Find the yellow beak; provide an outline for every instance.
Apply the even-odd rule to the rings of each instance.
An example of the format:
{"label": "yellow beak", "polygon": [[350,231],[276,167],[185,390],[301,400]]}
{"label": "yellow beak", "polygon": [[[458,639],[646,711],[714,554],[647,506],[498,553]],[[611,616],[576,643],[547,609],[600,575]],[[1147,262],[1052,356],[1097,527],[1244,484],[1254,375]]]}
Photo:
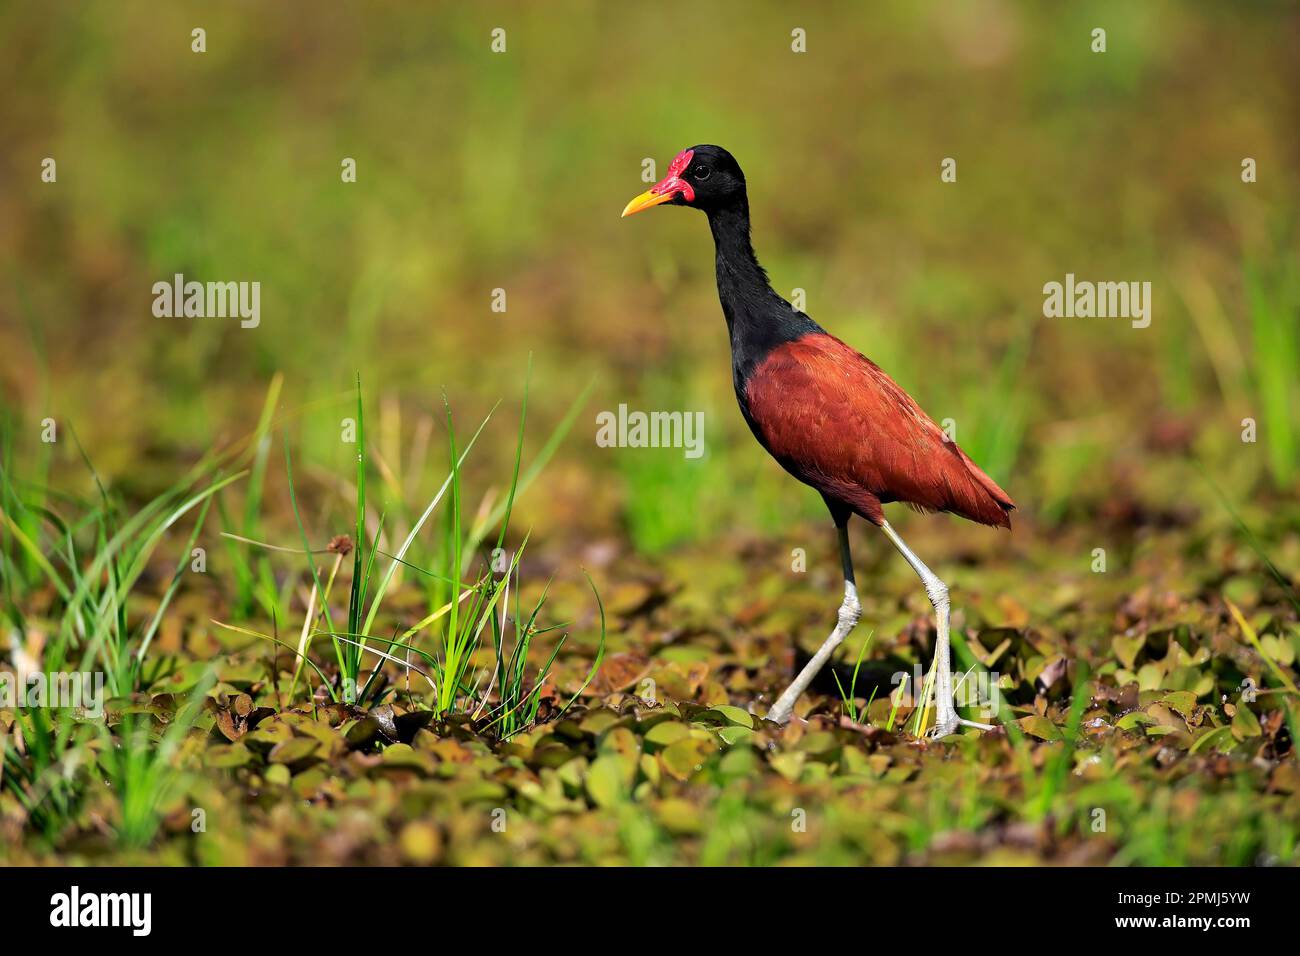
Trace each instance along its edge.
{"label": "yellow beak", "polygon": [[675,194],[672,190],[667,190],[657,193],[653,190],[649,190],[634,198],[627,204],[622,213],[622,218],[672,200]]}

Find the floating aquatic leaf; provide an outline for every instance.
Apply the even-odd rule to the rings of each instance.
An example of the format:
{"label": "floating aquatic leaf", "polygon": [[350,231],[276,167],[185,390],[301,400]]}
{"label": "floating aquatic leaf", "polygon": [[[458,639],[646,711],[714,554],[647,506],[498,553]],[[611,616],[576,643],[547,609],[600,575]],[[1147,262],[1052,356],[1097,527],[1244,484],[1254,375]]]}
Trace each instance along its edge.
{"label": "floating aquatic leaf", "polygon": [[1260,736],[1262,732],[1259,721],[1249,707],[1243,706],[1238,709],[1231,722],[1232,735],[1242,742],[1247,739]]}
{"label": "floating aquatic leaf", "polygon": [[1047,741],[1056,741],[1061,740],[1063,736],[1059,728],[1050,720],[1045,717],[1035,715],[1020,719],[1017,723],[1021,730],[1033,737]]}
{"label": "floating aquatic leaf", "polygon": [[646,742],[661,747],[666,747],[690,735],[690,729],[688,725],[675,721],[668,720],[657,723],[645,733],[644,738]]}
{"label": "floating aquatic leaf", "polygon": [[204,756],[204,764],[214,769],[234,769],[248,765],[252,760],[252,754],[241,742],[227,745],[215,745],[208,748]]}
{"label": "floating aquatic leaf", "polygon": [[750,728],[754,727],[754,716],[747,711],[735,706],[724,704],[717,704],[712,707],[712,712],[719,714],[730,723],[741,727]]}
{"label": "floating aquatic leaf", "polygon": [[272,763],[291,765],[299,765],[313,757],[319,746],[319,742],[311,738],[305,737],[294,737],[278,743],[269,753],[268,761]]}
{"label": "floating aquatic leaf", "polygon": [[671,776],[679,780],[686,780],[702,769],[710,747],[703,741],[689,737],[677,740],[664,749],[660,756],[664,770]]}
{"label": "floating aquatic leaf", "polygon": [[1196,695],[1189,691],[1178,691],[1167,694],[1162,698],[1161,702],[1180,714],[1185,718],[1189,717],[1194,711],[1196,703]]}
{"label": "floating aquatic leaf", "polygon": [[588,769],[585,780],[586,791],[594,804],[601,807],[611,807],[625,799],[635,775],[636,763],[629,765],[628,761],[619,755],[607,754],[597,758]]}

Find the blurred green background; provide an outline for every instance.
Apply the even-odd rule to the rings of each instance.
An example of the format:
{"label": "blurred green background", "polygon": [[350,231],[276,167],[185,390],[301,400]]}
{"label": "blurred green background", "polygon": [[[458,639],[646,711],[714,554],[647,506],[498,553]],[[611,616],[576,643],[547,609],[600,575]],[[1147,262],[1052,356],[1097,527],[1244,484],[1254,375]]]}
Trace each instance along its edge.
{"label": "blurred green background", "polygon": [[[36,446],[41,418],[71,423],[102,473],[143,495],[162,487],[201,449],[251,432],[273,373],[285,373],[282,408],[310,462],[344,476],[349,449],[337,437],[356,372],[380,412],[380,446],[407,457],[447,394],[464,422],[521,400],[531,352],[536,445],[593,378],[585,411],[519,516],[550,543],[614,534],[649,552],[736,528],[771,534],[822,512],[815,493],[797,488],[755,448],[734,403],[708,232],[699,214],[675,209],[619,220],[648,156],[663,170],[676,151],[700,141],[729,147],[748,175],[757,249],[779,292],[805,289],[809,314],[887,369],[1014,496],[1031,527],[1217,508],[1197,461],[1254,523],[1276,520],[1268,501],[1294,496],[1300,459],[1300,281],[1296,253],[1300,16],[1288,2],[970,2],[830,4],[798,13],[784,4],[658,2],[644,8],[589,2],[446,4],[127,2],[6,4],[0,10],[0,395],[21,446]],[[618,407],[705,411],[707,455],[596,447],[595,413]],[[243,330],[234,319],[155,319],[151,286],[180,272],[189,279],[261,281],[261,327]],[[1135,330],[1123,319],[1044,319],[1042,286],[1070,272],[1083,280],[1152,282],[1152,326]],[[470,465],[499,472],[512,453],[512,411]],[[54,467],[80,468],[74,449],[59,447]],[[57,159],[58,183],[40,181],[42,158]],[[342,158],[356,158],[358,182],[340,182]],[[939,181],[944,157],[957,159],[957,183]],[[1258,443],[1240,441],[1244,417],[1257,419]],[[1242,183],[1242,158],[1258,162],[1258,183]],[[1107,52],[1091,52],[1093,28],[1107,30]],[[807,53],[791,52],[792,29],[806,30]],[[207,53],[191,52],[193,28],[205,28]],[[490,51],[492,29],[506,30],[506,53]],[[496,288],[507,292],[506,312],[491,311]],[[412,501],[441,476],[429,468]]]}

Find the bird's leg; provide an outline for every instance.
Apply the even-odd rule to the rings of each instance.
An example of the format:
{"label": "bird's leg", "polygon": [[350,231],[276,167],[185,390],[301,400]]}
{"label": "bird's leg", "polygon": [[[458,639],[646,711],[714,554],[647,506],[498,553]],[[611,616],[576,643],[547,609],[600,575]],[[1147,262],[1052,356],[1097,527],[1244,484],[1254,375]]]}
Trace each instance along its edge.
{"label": "bird's leg", "polygon": [[845,583],[843,600],[838,610],[836,627],[815,654],[781,695],[768,713],[767,718],[779,724],[786,724],[790,719],[794,705],[829,659],[835,649],[853,629],[860,619],[861,608],[856,589],[846,519],[836,522]]}
{"label": "bird's leg", "polygon": [[882,521],[881,529],[905,558],[920,578],[935,610],[937,638],[929,683],[934,687],[936,702],[936,721],[932,736],[939,738],[953,733],[960,724],[981,729],[994,729],[990,726],[959,718],[955,710],[950,659],[949,624],[949,598],[947,586],[911,551],[887,521]]}

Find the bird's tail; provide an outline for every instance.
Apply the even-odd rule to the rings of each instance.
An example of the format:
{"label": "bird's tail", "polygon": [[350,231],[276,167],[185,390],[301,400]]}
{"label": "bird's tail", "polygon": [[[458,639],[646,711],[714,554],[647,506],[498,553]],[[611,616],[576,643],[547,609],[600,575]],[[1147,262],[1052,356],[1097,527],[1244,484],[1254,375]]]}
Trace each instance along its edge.
{"label": "bird's tail", "polygon": [[970,493],[962,496],[961,509],[951,509],[962,516],[990,526],[1011,528],[1010,513],[1017,508],[1007,493],[959,448],[953,444],[965,467],[971,486]]}

